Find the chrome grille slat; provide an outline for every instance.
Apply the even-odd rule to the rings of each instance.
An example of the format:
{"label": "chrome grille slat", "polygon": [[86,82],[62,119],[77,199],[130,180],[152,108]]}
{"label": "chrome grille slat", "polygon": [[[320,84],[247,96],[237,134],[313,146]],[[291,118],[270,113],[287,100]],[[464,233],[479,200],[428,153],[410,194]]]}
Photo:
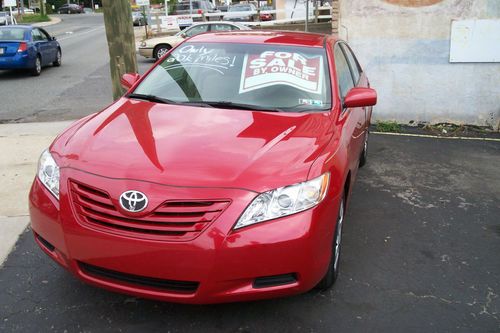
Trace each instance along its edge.
{"label": "chrome grille slat", "polygon": [[82,206],[78,206],[78,211],[83,215],[91,218],[97,220],[101,220],[106,223],[119,225],[125,227],[140,229],[151,230],[166,231],[170,230],[175,231],[189,232],[198,231],[203,229],[203,224],[197,223],[162,223],[150,222],[138,224],[136,220],[124,218],[116,219],[94,211],[90,209],[86,208]]}
{"label": "chrome grille slat", "polygon": [[98,229],[105,232],[118,233],[129,236],[142,238],[179,241],[193,239],[208,227],[225,209],[230,204],[229,200],[173,200],[162,203],[157,208],[143,216],[136,216],[127,214],[117,207],[109,194],[102,190],[70,179],[70,187],[71,201],[79,221],[84,224]]}

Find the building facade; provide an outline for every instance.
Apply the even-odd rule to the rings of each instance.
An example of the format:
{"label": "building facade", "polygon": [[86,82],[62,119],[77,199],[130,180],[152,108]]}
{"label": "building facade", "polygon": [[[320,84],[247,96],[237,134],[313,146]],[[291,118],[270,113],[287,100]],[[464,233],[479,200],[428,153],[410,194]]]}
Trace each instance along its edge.
{"label": "building facade", "polygon": [[[498,130],[500,119],[500,62],[451,62],[450,52],[453,21],[473,20],[472,24],[476,24],[477,19],[500,23],[500,0],[340,0],[340,12],[339,35],[350,43],[368,73],[372,86],[378,90],[379,102],[374,113],[374,118],[382,120],[395,120],[399,122],[446,122],[472,124],[492,127]],[[474,36],[500,42],[500,30],[481,30],[487,36]],[[480,57],[482,50],[474,50]],[[454,44],[466,41],[454,40]]]}

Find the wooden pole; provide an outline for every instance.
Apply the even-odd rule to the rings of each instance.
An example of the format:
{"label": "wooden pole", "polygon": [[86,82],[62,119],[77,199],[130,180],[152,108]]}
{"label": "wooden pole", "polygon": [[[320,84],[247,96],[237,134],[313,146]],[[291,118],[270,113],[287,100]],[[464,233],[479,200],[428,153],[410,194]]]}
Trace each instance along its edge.
{"label": "wooden pole", "polygon": [[121,97],[124,92],[120,83],[121,76],[126,73],[137,73],[137,64],[134,32],[133,27],[131,7],[129,0],[102,0],[105,26],[110,58],[110,67],[112,83],[113,97],[115,100]]}

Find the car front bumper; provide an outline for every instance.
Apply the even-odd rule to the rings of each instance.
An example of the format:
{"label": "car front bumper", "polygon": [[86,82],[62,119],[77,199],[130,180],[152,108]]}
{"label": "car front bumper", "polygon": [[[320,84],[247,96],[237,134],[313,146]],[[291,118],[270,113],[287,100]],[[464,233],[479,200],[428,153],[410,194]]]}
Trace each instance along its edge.
{"label": "car front bumper", "polygon": [[[231,203],[215,221],[197,237],[189,241],[164,241],[125,236],[121,234],[105,232],[88,226],[81,222],[72,203],[68,182],[61,182],[60,201],[56,200],[36,178],[30,193],[30,215],[36,242],[50,257],[85,282],[113,291],[165,301],[200,304],[261,299],[297,294],[310,290],[319,282],[326,272],[331,256],[331,247],[339,201],[337,196],[330,195],[317,207],[300,213],[236,230],[231,230],[241,213],[257,194],[250,191],[235,189],[176,188],[136,181],[114,180],[66,169],[61,175],[62,179],[66,177],[115,191],[133,188],[149,195],[187,200],[191,198],[230,198]],[[169,283],[179,283],[184,286],[190,283],[196,283],[194,288],[183,290],[168,287]]]}
{"label": "car front bumper", "polygon": [[152,58],[153,56],[153,48],[145,47],[140,47],[139,50],[139,54],[144,57],[148,58]]}

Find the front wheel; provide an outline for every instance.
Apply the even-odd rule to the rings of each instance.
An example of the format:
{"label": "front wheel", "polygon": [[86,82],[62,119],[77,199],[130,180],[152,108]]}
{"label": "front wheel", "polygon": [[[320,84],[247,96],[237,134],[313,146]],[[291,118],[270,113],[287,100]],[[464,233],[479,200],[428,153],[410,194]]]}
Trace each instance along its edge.
{"label": "front wheel", "polygon": [[53,66],[57,67],[61,66],[62,62],[62,57],[61,50],[58,50],[57,52],[55,61],[53,62]]}
{"label": "front wheel", "polygon": [[31,73],[34,76],[39,76],[41,73],[42,68],[41,63],[41,57],[39,56],[38,55],[35,61],[35,66],[32,68]]}
{"label": "front wheel", "polygon": [[342,198],[340,203],[335,232],[332,247],[332,251],[330,263],[327,272],[323,278],[316,287],[321,290],[326,290],[330,288],[335,282],[338,276],[339,272],[339,265],[341,249],[342,233],[345,211],[345,199],[343,194]]}
{"label": "front wheel", "polygon": [[157,46],[156,46],[153,53],[153,57],[157,60],[158,60],[164,56],[171,48],[171,46],[165,44],[161,44]]}
{"label": "front wheel", "polygon": [[367,161],[367,155],[368,143],[369,133],[370,132],[366,131],[365,138],[363,146],[363,150],[361,155],[359,163],[359,167],[361,167],[365,165]]}

